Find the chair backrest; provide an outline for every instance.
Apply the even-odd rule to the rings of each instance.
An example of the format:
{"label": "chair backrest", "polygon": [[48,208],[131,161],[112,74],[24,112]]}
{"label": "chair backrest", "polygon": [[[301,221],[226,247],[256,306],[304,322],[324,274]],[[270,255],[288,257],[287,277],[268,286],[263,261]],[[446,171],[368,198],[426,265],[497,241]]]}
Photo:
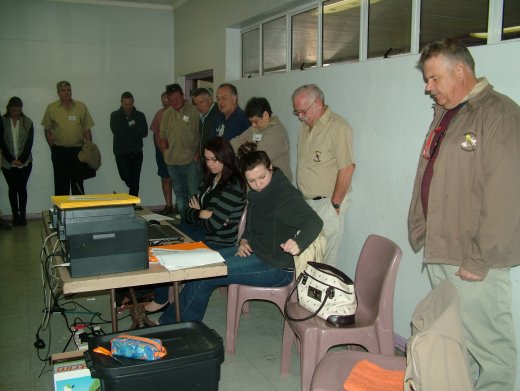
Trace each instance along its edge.
{"label": "chair backrest", "polygon": [[[402,253],[401,249],[392,241],[388,239],[377,235],[371,234],[367,238],[361,251],[356,269],[355,280],[355,284],[358,306],[356,313],[356,324],[371,324],[375,322],[378,335],[382,332],[390,334],[393,341],[393,304],[395,287],[398,267],[401,259]],[[393,344],[392,347],[387,348],[393,350]]]}

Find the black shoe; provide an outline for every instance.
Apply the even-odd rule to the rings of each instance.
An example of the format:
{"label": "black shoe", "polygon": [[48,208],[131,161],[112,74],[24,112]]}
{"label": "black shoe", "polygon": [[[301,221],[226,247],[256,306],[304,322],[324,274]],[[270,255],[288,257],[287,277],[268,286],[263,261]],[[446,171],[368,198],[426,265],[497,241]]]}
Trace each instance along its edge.
{"label": "black shoe", "polygon": [[24,226],[28,225],[27,224],[26,216],[25,213],[21,213],[19,217],[19,225]]}
{"label": "black shoe", "polygon": [[173,213],[174,213],[174,207],[166,206],[165,206],[162,210],[158,212],[159,214],[164,215],[169,215]]}
{"label": "black shoe", "polygon": [[12,226],[17,226],[21,225],[20,216],[18,212],[13,212],[12,215]]}
{"label": "black shoe", "polygon": [[10,224],[1,218],[0,219],[0,230],[11,230],[12,228],[11,224]]}

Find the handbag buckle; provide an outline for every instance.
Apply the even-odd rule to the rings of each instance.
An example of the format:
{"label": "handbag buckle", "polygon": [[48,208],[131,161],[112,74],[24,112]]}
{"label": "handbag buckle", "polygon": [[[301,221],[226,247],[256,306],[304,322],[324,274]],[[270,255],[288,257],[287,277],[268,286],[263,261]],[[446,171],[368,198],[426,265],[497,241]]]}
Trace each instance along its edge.
{"label": "handbag buckle", "polygon": [[307,293],[308,297],[309,297],[316,300],[321,302],[321,299],[322,291],[311,286],[309,286]]}
{"label": "handbag buckle", "polygon": [[335,294],[335,289],[332,287],[328,287],[326,292],[326,296],[330,299],[333,299]]}

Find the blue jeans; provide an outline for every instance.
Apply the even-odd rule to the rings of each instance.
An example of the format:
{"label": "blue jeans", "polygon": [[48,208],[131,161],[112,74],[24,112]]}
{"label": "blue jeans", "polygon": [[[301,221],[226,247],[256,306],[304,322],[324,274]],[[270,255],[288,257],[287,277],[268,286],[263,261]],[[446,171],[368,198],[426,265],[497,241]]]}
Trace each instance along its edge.
{"label": "blue jeans", "polygon": [[[210,297],[214,289],[220,286],[226,286],[232,284],[241,284],[254,286],[271,287],[284,286],[290,283],[293,275],[293,271],[278,269],[269,266],[262,262],[254,253],[247,257],[234,256],[237,250],[235,247],[230,247],[220,250],[220,253],[226,261],[228,272],[227,276],[190,281],[185,284],[180,294],[180,299],[181,321],[199,321],[203,319]],[[171,305],[159,319],[160,324],[175,323],[175,310]]]}
{"label": "blue jeans", "polygon": [[176,205],[180,213],[181,219],[185,219],[185,211],[189,202],[189,198],[197,193],[200,183],[200,165],[195,160],[185,165],[167,165],[168,172],[172,182],[172,187],[176,197]]}
{"label": "blue jeans", "polygon": [[[182,222],[179,227],[183,233],[190,237],[194,241],[204,241],[205,237],[205,233],[200,227]],[[154,291],[154,301],[159,304],[165,304],[169,299],[169,289],[172,285],[170,282],[165,284],[157,285]],[[213,250],[218,251],[224,248],[223,246],[217,244],[204,242],[208,247]]]}

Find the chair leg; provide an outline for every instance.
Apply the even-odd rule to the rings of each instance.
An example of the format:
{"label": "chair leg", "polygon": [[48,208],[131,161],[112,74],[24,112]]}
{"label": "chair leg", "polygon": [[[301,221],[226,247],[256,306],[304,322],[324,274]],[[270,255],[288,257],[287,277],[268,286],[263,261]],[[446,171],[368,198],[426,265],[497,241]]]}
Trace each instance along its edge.
{"label": "chair leg", "polygon": [[228,286],[227,293],[227,308],[226,331],[226,348],[225,346],[226,353],[233,355],[235,354],[235,342],[237,330],[236,331],[237,323],[236,318],[240,316],[240,313],[237,306],[238,294],[238,285],[233,284]]}
{"label": "chair leg", "polygon": [[288,322],[286,320],[284,323],[283,338],[282,342],[281,363],[281,367],[280,371],[282,375],[288,375],[291,370],[291,361],[292,347],[293,343],[296,338]]}
{"label": "chair leg", "polygon": [[301,341],[300,369],[301,391],[310,391],[313,374],[319,362],[325,355],[328,349],[323,349],[322,347],[320,338],[312,335],[306,335]]}

